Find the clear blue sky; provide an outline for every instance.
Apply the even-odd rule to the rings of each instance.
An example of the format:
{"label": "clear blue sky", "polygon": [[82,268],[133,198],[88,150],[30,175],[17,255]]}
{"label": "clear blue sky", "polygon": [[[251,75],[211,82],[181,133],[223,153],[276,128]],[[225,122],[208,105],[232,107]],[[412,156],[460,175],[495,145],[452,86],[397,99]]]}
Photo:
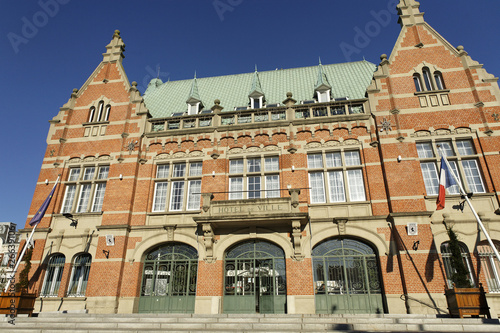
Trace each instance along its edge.
{"label": "clear blue sky", "polygon": [[[141,92],[160,67],[160,77],[163,81],[193,78],[195,70],[200,77],[252,72],[256,63],[260,71],[317,65],[319,56],[324,64],[366,59],[378,64],[381,53],[390,54],[400,30],[396,15],[388,13],[388,9],[396,0],[355,0],[343,1],[321,0],[164,0],[149,1],[42,0],[0,0],[1,7],[0,18],[0,93],[3,124],[1,134],[2,142],[0,172],[0,221],[16,222],[19,227],[24,227],[46,146],[49,121],[69,98],[73,88],[80,88],[100,62],[115,29],[119,29],[126,46],[124,65],[129,81],[137,81]],[[421,0],[421,11],[426,12],[425,20],[454,46],[462,45],[473,59],[483,64],[488,72],[500,76],[500,63],[498,59],[500,48],[500,1],[486,0]],[[356,40],[357,33],[368,28],[372,29],[365,41]],[[352,46],[350,55],[341,49]]]}

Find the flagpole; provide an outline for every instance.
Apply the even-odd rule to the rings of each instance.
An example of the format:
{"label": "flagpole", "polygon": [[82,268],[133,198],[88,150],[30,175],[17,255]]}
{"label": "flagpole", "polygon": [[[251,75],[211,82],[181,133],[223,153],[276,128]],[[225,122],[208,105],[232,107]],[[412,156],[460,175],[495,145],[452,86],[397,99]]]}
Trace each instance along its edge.
{"label": "flagpole", "polygon": [[[13,270],[10,276],[7,281],[6,288],[5,286],[4,292],[8,292],[7,291],[13,278],[14,277],[27,249],[32,239],[38,223],[36,223],[33,227],[29,237],[28,237],[26,242]],[[55,183],[51,192],[54,191],[54,190],[58,183],[60,176],[61,175],[59,175]]]}
{"label": "flagpole", "polygon": [[10,277],[8,278],[6,286],[4,290],[6,293],[10,285],[11,281],[15,275],[25,253],[30,243],[32,237],[37,226],[36,224],[33,228],[31,233],[25,244],[21,253],[12,272]]}
{"label": "flagpole", "polygon": [[476,212],[467,194],[463,188],[461,182],[455,174],[448,161],[444,152],[438,144],[438,149],[441,156],[444,160],[452,176],[459,187],[461,193],[465,198],[473,214],[476,219],[479,226],[486,237],[498,261],[500,262],[500,255],[488,233],[485,228],[480,218]]}

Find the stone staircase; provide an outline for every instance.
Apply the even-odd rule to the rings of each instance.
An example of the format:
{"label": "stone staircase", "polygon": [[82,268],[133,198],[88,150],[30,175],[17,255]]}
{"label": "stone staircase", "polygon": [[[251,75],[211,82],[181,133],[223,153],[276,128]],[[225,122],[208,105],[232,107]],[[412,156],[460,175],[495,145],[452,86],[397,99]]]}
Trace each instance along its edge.
{"label": "stone staircase", "polygon": [[500,323],[498,319],[469,318],[465,319],[438,317],[434,315],[393,315],[389,314],[369,315],[317,315],[231,314],[204,315],[184,314],[110,314],[58,313],[41,313],[36,317],[20,316],[16,318],[13,325],[8,322],[11,318],[5,317],[0,317],[0,332],[22,333],[27,332],[33,333],[64,332],[78,333],[121,332],[125,333],[154,332],[177,332],[181,333],[198,332],[210,333],[215,332],[247,332],[251,333],[306,332],[310,333],[325,332],[476,332],[500,332]]}

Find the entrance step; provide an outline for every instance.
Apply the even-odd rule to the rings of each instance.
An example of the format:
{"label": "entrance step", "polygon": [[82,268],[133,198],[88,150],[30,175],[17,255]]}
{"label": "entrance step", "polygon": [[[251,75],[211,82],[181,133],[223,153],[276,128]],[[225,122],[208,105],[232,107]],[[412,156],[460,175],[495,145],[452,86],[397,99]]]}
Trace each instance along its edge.
{"label": "entrance step", "polygon": [[320,315],[232,314],[203,315],[189,314],[108,314],[58,313],[41,313],[36,317],[16,317],[13,325],[9,323],[10,317],[0,317],[0,332],[27,333],[69,332],[74,333],[109,333],[170,332],[189,333],[202,332],[206,333],[215,332],[281,333],[302,332],[306,333],[329,332],[494,332],[500,332],[500,323],[498,319],[469,318],[464,319],[456,318],[439,317],[434,315],[394,315],[390,314],[370,315]]}

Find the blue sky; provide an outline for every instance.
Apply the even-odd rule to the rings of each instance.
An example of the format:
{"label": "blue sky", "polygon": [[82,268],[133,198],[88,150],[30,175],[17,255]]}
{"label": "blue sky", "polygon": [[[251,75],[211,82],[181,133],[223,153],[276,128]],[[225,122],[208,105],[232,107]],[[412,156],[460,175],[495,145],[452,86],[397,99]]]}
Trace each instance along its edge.
{"label": "blue sky", "polygon": [[[195,70],[200,77],[252,72],[256,63],[259,71],[317,65],[319,56],[324,64],[363,60],[378,63],[381,53],[390,54],[400,30],[396,15],[392,13],[395,0],[357,0],[343,1],[321,0],[171,0],[128,1],[26,0],[20,1],[0,0],[3,9],[0,14],[0,92],[3,119],[2,140],[2,162],[0,166],[0,221],[16,222],[19,227],[24,227],[46,146],[49,121],[69,98],[73,88],[80,88],[100,62],[115,29],[119,29],[126,46],[124,65],[129,81],[137,81],[142,93],[151,78],[159,74],[162,81],[193,78]],[[489,73],[500,76],[498,54],[500,47],[500,1],[486,0],[421,0],[421,11],[426,12],[425,20],[454,46],[462,45],[473,59],[483,64]],[[359,30],[366,34],[364,40],[359,37]]]}

